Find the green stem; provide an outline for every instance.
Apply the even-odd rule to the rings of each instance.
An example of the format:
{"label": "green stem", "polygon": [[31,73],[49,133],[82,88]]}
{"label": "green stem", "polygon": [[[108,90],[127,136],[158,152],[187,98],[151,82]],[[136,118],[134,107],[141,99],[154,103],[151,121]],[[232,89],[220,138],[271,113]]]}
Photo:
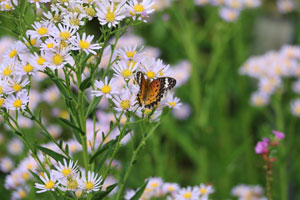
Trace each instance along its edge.
{"label": "green stem", "polygon": [[158,124],[155,124],[146,136],[142,138],[142,139],[138,146],[134,151],[131,158],[129,165],[125,174],[122,180],[121,181],[120,188],[117,195],[116,200],[119,200],[124,189],[125,184],[133,166],[136,160],[137,155],[142,147],[146,144],[146,142],[154,132],[157,127],[159,126],[160,122],[156,123]]}
{"label": "green stem", "polygon": [[[279,168],[280,184],[281,198],[279,199],[286,200],[288,195],[287,193],[287,189],[288,183],[287,179],[286,160],[286,146],[285,144],[286,140],[283,140],[279,148],[280,157]],[[281,98],[282,94],[281,93],[277,93],[274,105],[274,109],[276,114],[276,127],[278,131],[284,131],[284,119],[281,101],[282,100]]]}

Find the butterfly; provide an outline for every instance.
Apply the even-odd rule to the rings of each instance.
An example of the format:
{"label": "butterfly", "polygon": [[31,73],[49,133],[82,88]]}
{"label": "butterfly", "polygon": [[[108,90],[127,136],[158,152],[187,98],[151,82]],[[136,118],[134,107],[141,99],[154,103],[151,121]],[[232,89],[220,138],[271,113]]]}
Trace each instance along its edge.
{"label": "butterfly", "polygon": [[168,77],[162,77],[155,79],[151,81],[149,79],[145,79],[145,78],[144,74],[140,71],[139,70],[136,74],[136,80],[140,87],[139,93],[137,95],[137,99],[138,103],[141,107],[143,104],[145,108],[151,108],[159,103],[165,92],[172,89],[176,85],[176,81],[174,78]]}

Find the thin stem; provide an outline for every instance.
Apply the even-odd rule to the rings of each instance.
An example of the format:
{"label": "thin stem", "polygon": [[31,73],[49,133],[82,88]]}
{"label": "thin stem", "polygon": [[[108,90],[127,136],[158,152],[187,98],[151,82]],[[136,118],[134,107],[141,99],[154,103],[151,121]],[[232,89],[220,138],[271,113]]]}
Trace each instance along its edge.
{"label": "thin stem", "polygon": [[133,166],[136,160],[137,155],[142,147],[146,144],[146,142],[154,132],[157,127],[159,126],[160,122],[157,122],[159,123],[155,124],[146,136],[142,138],[142,139],[138,146],[134,151],[130,161],[129,165],[123,178],[121,181],[120,188],[117,195],[116,200],[119,200],[124,189],[125,184]]}

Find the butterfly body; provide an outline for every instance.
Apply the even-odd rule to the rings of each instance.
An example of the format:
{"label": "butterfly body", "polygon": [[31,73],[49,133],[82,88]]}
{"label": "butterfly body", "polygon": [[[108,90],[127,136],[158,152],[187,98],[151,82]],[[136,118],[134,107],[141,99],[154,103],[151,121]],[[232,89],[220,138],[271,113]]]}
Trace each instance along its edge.
{"label": "butterfly body", "polygon": [[174,78],[168,77],[163,77],[152,80],[147,79],[146,80],[144,75],[142,72],[138,71],[136,74],[136,80],[140,87],[140,88],[139,92],[137,96],[137,100],[140,106],[143,106],[147,108],[150,108],[158,104],[165,93],[167,91],[171,89],[176,85],[176,81]]}

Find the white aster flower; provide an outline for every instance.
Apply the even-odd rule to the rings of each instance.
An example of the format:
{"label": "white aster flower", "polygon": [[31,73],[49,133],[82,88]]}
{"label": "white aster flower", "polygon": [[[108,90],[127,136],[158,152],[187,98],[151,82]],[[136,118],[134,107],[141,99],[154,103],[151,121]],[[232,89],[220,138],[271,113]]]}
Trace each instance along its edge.
{"label": "white aster flower", "polygon": [[300,99],[295,99],[297,100],[293,100],[290,105],[291,106],[291,110],[292,114],[298,117],[300,117]]}
{"label": "white aster flower", "polygon": [[41,181],[42,179],[43,184],[35,183],[35,188],[40,189],[36,192],[38,193],[42,193],[48,191],[54,191],[57,186],[56,180],[53,174],[50,171],[50,175],[48,178],[48,176],[45,172],[44,174],[40,176]]}
{"label": "white aster flower", "polygon": [[56,39],[66,41],[71,41],[75,38],[75,34],[77,30],[68,25],[64,25],[60,23],[58,24],[58,28],[54,29],[54,30],[51,35]]}
{"label": "white aster flower", "polygon": [[109,82],[107,75],[104,80],[105,81],[95,81],[95,88],[98,90],[92,90],[92,95],[98,97],[103,95],[107,98],[112,98],[112,95],[117,94],[118,92],[117,90],[116,79],[112,78]]}
{"label": "white aster flower", "polygon": [[66,15],[64,15],[63,20],[63,24],[64,24],[73,28],[78,29],[80,28],[78,27],[84,25],[84,20],[83,22],[84,15],[82,14],[76,13],[76,12],[74,13],[69,13]]}
{"label": "white aster flower", "polygon": [[136,95],[133,95],[129,89],[127,88],[125,88],[120,91],[120,95],[115,95],[113,99],[113,101],[116,107],[115,108],[118,112],[125,111],[134,111],[136,107],[135,105],[136,103]]}
{"label": "white aster flower", "polygon": [[162,189],[164,194],[171,194],[172,196],[179,191],[180,187],[177,183],[163,183]]}
{"label": "white aster flower", "polygon": [[96,8],[97,14],[97,16],[101,25],[105,25],[107,24],[109,28],[111,27],[115,27],[121,20],[125,18],[124,12],[125,6],[124,6],[126,1],[123,0],[116,5],[116,2],[109,0],[104,0],[99,3],[99,8]]}
{"label": "white aster flower", "polygon": [[174,97],[174,93],[172,92],[168,92],[164,100],[163,101],[164,104],[170,108],[175,109],[180,109],[180,108],[182,104],[180,101],[181,100],[177,97]]}
{"label": "white aster flower", "polygon": [[86,177],[83,175],[85,174],[82,170],[82,177],[79,181],[79,188],[80,188],[88,193],[92,192],[93,191],[98,191],[100,188],[102,179],[101,175],[99,178],[98,175],[99,174],[89,171],[88,172],[88,176]]}
{"label": "white aster flower", "polygon": [[197,187],[193,187],[193,188],[189,186],[190,187],[180,189],[178,193],[178,194],[175,195],[175,200],[198,200],[199,198],[200,193],[198,188]]}
{"label": "white aster flower", "polygon": [[148,19],[148,15],[154,12],[153,5],[154,7],[154,2],[151,0],[143,0],[139,2],[140,1],[134,0],[130,0],[128,6],[127,4],[127,8],[129,12],[129,13],[133,18],[134,19],[143,20],[144,22],[147,17]]}
{"label": "white aster flower", "polygon": [[2,157],[0,160],[0,170],[5,173],[9,172],[13,169],[14,165],[14,163],[11,158],[7,157]]}
{"label": "white aster flower", "polygon": [[220,17],[224,20],[228,22],[230,22],[235,21],[238,17],[240,13],[240,11],[236,9],[224,7],[220,9],[219,12]]}
{"label": "white aster flower", "polygon": [[115,73],[114,75],[120,78],[127,80],[131,79],[134,72],[137,69],[138,65],[133,63],[131,61],[129,65],[128,62],[124,61],[120,61],[116,63],[115,63],[112,68],[113,69]]}
{"label": "white aster flower", "polygon": [[41,68],[41,66],[37,65],[35,65],[35,67],[28,62],[22,62],[16,69],[16,73],[18,76],[31,75],[35,75]]}
{"label": "white aster flower", "polygon": [[57,69],[61,69],[65,64],[70,63],[72,66],[72,63],[74,63],[73,59],[70,54],[68,50],[69,49],[61,48],[60,50],[54,51],[47,51],[45,55],[46,63],[47,67],[48,67],[53,70]]}
{"label": "white aster flower", "polygon": [[43,21],[39,22],[34,22],[34,25],[31,26],[35,29],[33,30],[29,30],[25,33],[31,38],[39,38],[47,36],[50,36],[51,31],[53,31],[54,25],[49,21]]}
{"label": "white aster flower", "polygon": [[42,71],[47,65],[46,59],[45,56],[45,52],[41,52],[41,55],[39,55],[36,53],[33,54],[35,55],[32,55],[30,60],[29,61],[30,65],[31,65],[35,68],[37,68]]}
{"label": "white aster flower", "polygon": [[63,179],[58,179],[58,182],[63,186],[59,186],[59,188],[63,191],[77,191],[79,188],[79,183],[80,179],[79,177],[79,173],[74,173],[73,175],[67,178]]}
{"label": "white aster flower", "polygon": [[24,109],[27,104],[29,100],[29,98],[26,90],[23,90],[19,92],[15,95],[12,95],[8,96],[5,102],[5,107],[10,110],[15,110]]}
{"label": "white aster flower", "polygon": [[117,55],[120,60],[129,61],[134,61],[136,63],[140,61],[142,57],[142,54],[140,53],[143,48],[137,49],[138,44],[133,45],[135,46],[127,46],[123,48],[117,50]]}
{"label": "white aster flower", "polygon": [[9,48],[4,52],[3,57],[4,60],[7,61],[7,64],[13,64],[17,61],[19,60],[19,56],[21,53],[21,52],[23,45],[20,41],[15,42],[10,48]]}
{"label": "white aster flower", "polygon": [[9,81],[10,92],[19,92],[23,89],[24,89],[27,84],[29,84],[29,80],[27,78],[23,79],[22,76],[13,76],[13,77],[8,79]]}
{"label": "white aster flower", "polygon": [[23,152],[24,146],[22,142],[17,138],[14,138],[8,143],[7,148],[9,153],[13,155],[19,155]]}
{"label": "white aster flower", "polygon": [[7,79],[8,78],[13,75],[14,75],[16,68],[15,70],[15,65],[11,64],[0,64],[0,77]]}
{"label": "white aster flower", "polygon": [[4,93],[5,94],[9,93],[10,89],[8,81],[8,79],[6,79],[0,78],[0,95],[1,97]]}
{"label": "white aster flower", "polygon": [[259,91],[254,93],[251,96],[251,104],[255,106],[261,107],[267,105],[269,102],[269,95],[268,95],[265,93]]}
{"label": "white aster flower", "polygon": [[213,189],[212,185],[210,185],[200,184],[199,190],[200,192],[200,194],[202,198],[202,200],[208,200],[208,196],[214,192],[214,187]]}
{"label": "white aster flower", "polygon": [[83,33],[82,38],[80,36],[78,32],[76,38],[76,39],[73,40],[72,43],[74,46],[73,48],[72,46],[72,50],[81,50],[83,51],[87,54],[92,53],[92,54],[96,55],[96,51],[94,50],[97,50],[101,48],[99,44],[91,44],[92,41],[94,37],[95,36],[91,35],[86,36],[86,33]]}
{"label": "white aster flower", "polygon": [[60,96],[59,89],[58,91],[57,87],[53,86],[51,87],[46,89],[42,94],[42,99],[47,102],[50,103],[54,103]]}
{"label": "white aster flower", "polygon": [[72,177],[76,174],[78,170],[77,162],[78,161],[74,162],[71,160],[67,163],[67,162],[64,158],[64,163],[58,162],[58,165],[55,166],[56,168],[57,169],[52,171],[52,172],[56,179],[65,179],[71,177]]}

